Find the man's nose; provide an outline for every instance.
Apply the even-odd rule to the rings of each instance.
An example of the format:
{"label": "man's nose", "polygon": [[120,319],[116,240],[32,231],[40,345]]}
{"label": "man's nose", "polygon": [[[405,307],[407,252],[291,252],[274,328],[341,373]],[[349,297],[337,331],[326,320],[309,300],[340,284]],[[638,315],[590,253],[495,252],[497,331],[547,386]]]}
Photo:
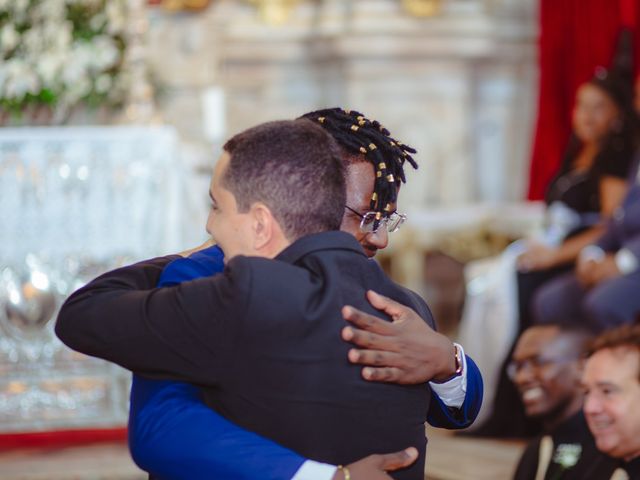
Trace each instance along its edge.
{"label": "man's nose", "polygon": [[381,225],[376,232],[369,233],[367,237],[367,241],[378,249],[380,250],[386,248],[388,244],[388,233],[385,225]]}
{"label": "man's nose", "polygon": [[599,400],[595,394],[590,393],[585,395],[583,405],[583,409],[585,414],[595,414],[601,412],[601,404]]}

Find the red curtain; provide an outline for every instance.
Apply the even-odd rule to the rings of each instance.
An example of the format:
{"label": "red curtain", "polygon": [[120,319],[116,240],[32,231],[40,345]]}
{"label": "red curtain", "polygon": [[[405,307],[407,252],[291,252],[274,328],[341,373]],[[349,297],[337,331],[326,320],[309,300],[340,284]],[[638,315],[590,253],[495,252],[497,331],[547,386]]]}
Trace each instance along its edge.
{"label": "red curtain", "polygon": [[539,89],[538,112],[530,169],[528,199],[535,200],[543,198],[546,187],[558,168],[570,134],[570,120],[575,92],[580,84],[591,78],[598,65],[609,67],[619,30],[623,25],[634,28],[634,43],[637,73],[640,59],[640,35],[636,27],[640,24],[640,0],[540,0],[539,75]]}
{"label": "red curtain", "polygon": [[59,447],[73,445],[83,445],[91,443],[110,442],[124,443],[127,439],[127,428],[112,428],[110,429],[63,430],[40,432],[25,432],[0,434],[0,452],[10,449],[39,448],[45,448]]}

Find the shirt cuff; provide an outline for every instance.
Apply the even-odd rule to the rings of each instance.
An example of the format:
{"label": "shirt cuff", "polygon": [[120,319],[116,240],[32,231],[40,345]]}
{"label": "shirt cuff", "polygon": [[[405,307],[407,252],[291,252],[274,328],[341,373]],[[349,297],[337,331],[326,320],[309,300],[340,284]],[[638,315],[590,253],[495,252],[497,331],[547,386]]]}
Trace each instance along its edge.
{"label": "shirt cuff", "polygon": [[638,260],[634,254],[630,250],[626,248],[621,248],[615,255],[615,262],[618,269],[622,275],[626,275],[635,271],[638,269]]}
{"label": "shirt cuff", "polygon": [[462,346],[456,343],[456,345],[460,351],[463,365],[461,374],[444,383],[428,382],[433,392],[436,393],[446,406],[451,407],[459,408],[463,405],[466,394],[467,386],[467,365],[466,358]]}
{"label": "shirt cuff", "polygon": [[291,480],[331,480],[336,472],[337,468],[336,466],[318,462],[311,460],[306,460],[294,475]]}

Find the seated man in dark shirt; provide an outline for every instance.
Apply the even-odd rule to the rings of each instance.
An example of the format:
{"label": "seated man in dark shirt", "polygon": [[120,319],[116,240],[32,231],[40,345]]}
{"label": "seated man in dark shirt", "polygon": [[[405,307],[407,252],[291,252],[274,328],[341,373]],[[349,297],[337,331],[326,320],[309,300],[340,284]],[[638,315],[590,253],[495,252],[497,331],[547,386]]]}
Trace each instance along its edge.
{"label": "seated man in dark shirt", "polygon": [[[619,480],[640,478],[640,415],[636,407],[640,399],[640,326],[626,326],[604,333],[588,346],[589,335],[575,327],[562,327],[549,325],[532,327],[524,332],[517,344],[510,367],[510,371],[524,402],[527,414],[542,419],[546,432],[528,446],[521,459],[514,480]],[[588,348],[591,353],[585,364],[582,359]]]}
{"label": "seated man in dark shirt", "polygon": [[513,480],[561,480],[575,480],[609,478],[615,463],[599,452],[590,433],[581,409],[583,397],[580,385],[582,365],[590,335],[587,331],[573,327],[547,325],[531,327],[523,332],[518,340],[508,367],[508,372],[522,399],[527,417],[539,420],[542,424],[544,433],[530,443],[521,457]]}
{"label": "seated man in dark shirt", "polygon": [[[396,474],[397,478],[422,478],[424,461],[424,422],[429,400],[424,394],[426,385],[404,386],[363,382],[359,368],[346,362],[347,345],[338,339],[345,324],[340,310],[347,302],[369,313],[380,314],[366,302],[365,292],[372,288],[420,313],[432,325],[432,318],[423,301],[388,280],[375,263],[369,261],[356,240],[348,234],[332,231],[340,225],[345,201],[342,165],[327,134],[310,122],[276,122],[251,129],[229,141],[215,171],[211,191],[213,205],[208,228],[225,252],[228,266],[224,274],[155,290],[161,270],[173,257],[155,259],[105,274],[71,296],[62,308],[55,331],[72,348],[119,363],[129,369],[152,375],[176,378],[203,385],[208,403],[233,421],[316,460],[334,463],[348,463],[375,451],[394,451],[409,445],[417,446],[421,459],[409,468]],[[389,196],[376,199],[385,206],[395,201],[396,189],[389,188]],[[395,179],[380,175],[391,184]]]}

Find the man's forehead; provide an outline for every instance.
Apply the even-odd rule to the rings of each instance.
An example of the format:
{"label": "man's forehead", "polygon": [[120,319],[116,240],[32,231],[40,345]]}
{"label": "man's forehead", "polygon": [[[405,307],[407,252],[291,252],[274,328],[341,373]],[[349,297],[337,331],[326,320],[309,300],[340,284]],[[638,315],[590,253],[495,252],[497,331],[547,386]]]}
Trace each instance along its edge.
{"label": "man's forehead", "polygon": [[218,176],[223,173],[227,166],[231,158],[229,153],[224,150],[216,161],[214,165],[213,172],[214,177]]}
{"label": "man's forehead", "polygon": [[640,368],[640,353],[636,348],[624,347],[609,348],[603,349],[596,352],[588,358],[585,367],[583,378],[584,382],[596,383],[609,382],[613,384],[632,379],[636,382],[640,383],[638,376]]}
{"label": "man's forehead", "polygon": [[557,328],[549,326],[545,326],[543,327],[534,327],[525,331],[518,342],[514,352],[514,356],[538,354],[546,350],[551,350],[558,337],[558,332]]}
{"label": "man's forehead", "polygon": [[214,190],[220,183],[224,172],[230,160],[230,156],[227,152],[223,152],[217,160],[213,167],[209,190],[211,194]]}

